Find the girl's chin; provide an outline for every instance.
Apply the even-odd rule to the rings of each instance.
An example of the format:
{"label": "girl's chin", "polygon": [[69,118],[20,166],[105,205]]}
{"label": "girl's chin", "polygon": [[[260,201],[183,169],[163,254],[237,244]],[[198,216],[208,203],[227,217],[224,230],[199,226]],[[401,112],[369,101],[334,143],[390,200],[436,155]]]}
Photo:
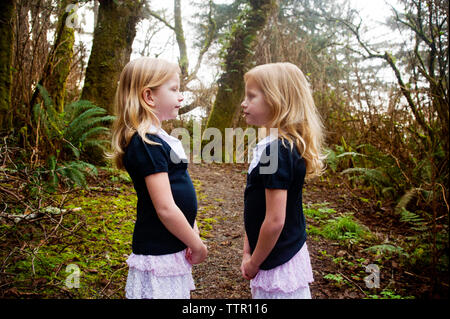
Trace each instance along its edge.
{"label": "girl's chin", "polygon": [[245,120],[248,125],[256,125],[252,120],[247,117],[246,116]]}
{"label": "girl's chin", "polygon": [[178,109],[175,110],[177,111],[175,111],[170,114],[165,114],[167,115],[163,117],[162,121],[164,121],[176,119],[176,118],[178,115]]}

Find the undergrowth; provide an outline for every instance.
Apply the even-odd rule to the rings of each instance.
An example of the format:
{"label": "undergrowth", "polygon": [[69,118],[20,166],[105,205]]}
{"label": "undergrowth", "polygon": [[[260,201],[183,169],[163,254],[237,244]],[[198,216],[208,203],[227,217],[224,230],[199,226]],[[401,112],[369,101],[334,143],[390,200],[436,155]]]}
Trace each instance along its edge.
{"label": "undergrowth", "polygon": [[[131,244],[136,212],[137,198],[129,176],[124,171],[108,168],[99,168],[99,177],[91,179],[87,188],[76,188],[64,201],[64,205],[59,208],[55,207],[34,219],[2,220],[0,227],[1,262],[0,297],[7,298],[116,298],[124,298],[125,283],[128,271],[126,260],[131,252]],[[197,220],[201,236],[208,237],[216,219],[204,217],[205,212],[214,207],[200,207]],[[203,198],[200,181],[193,180],[198,198]],[[56,198],[65,195],[55,194]]]}

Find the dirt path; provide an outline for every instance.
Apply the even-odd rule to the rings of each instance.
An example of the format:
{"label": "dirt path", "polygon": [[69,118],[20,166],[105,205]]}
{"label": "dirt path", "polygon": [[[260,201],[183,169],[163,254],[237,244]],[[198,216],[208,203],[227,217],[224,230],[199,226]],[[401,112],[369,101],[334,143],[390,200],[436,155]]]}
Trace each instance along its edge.
{"label": "dirt path", "polygon": [[[378,298],[403,298],[412,295],[420,295],[430,288],[428,279],[402,270],[398,261],[393,257],[383,257],[368,253],[365,248],[392,236],[401,236],[403,230],[391,220],[379,218],[384,208],[378,208],[361,196],[365,194],[355,194],[337,180],[327,178],[305,183],[303,202],[304,206],[323,204],[334,213],[329,218],[350,213],[356,221],[367,227],[376,240],[368,244],[334,241],[326,239],[321,236],[308,234],[308,244],[315,281],[310,286],[313,298],[321,299]],[[188,165],[190,174],[199,191],[199,220],[206,219],[207,228],[211,228],[206,235],[206,243],[209,249],[207,261],[194,267],[193,272],[197,288],[191,296],[196,299],[213,298],[251,298],[249,283],[240,274],[243,234],[243,196],[246,183],[247,165],[192,164]],[[364,279],[368,274],[365,267],[370,264],[380,265],[380,284],[378,288],[367,289]],[[307,224],[312,225],[317,221],[307,216]]]}
{"label": "dirt path", "polygon": [[211,219],[211,230],[206,237],[206,242],[209,252],[206,262],[195,266],[193,271],[196,288],[191,298],[213,298],[251,298],[248,282],[240,276],[240,266],[242,253],[243,233],[243,197],[246,181],[245,166],[239,165],[195,164],[190,163],[189,168],[190,174],[194,182],[200,181],[200,195],[198,199],[199,209],[199,218],[204,219]]}
{"label": "dirt path", "polygon": [[[194,277],[197,289],[192,294],[192,298],[251,298],[249,283],[240,274],[243,234],[243,196],[246,183],[246,175],[247,165],[191,164],[189,168],[192,180],[201,181],[199,201],[199,218],[214,218],[217,222],[212,223],[212,229],[207,236],[206,241],[209,251],[207,261],[199,265],[194,266]],[[311,285],[312,298],[360,298],[365,296],[362,292],[331,285],[322,277],[328,273],[334,273],[336,266],[323,258],[323,252],[330,254],[344,254],[324,240],[316,239],[315,241],[309,240],[308,245],[311,257],[315,280]],[[316,185],[312,185],[310,190],[305,190],[304,203],[313,201],[324,202],[323,189],[319,189]]]}

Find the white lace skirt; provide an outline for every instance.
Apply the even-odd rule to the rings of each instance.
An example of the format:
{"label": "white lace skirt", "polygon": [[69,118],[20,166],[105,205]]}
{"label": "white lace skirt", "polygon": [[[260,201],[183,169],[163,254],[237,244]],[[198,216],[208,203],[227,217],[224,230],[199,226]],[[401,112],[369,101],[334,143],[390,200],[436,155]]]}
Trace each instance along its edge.
{"label": "white lace skirt", "polygon": [[309,254],[306,243],[305,243],[298,253],[287,262],[279,266],[269,270],[260,270],[255,277],[250,282],[252,297],[254,299],[311,299],[311,295],[309,287],[309,283],[314,281]]}
{"label": "white lace skirt", "polygon": [[126,286],[126,298],[131,299],[190,299],[190,291],[195,289],[194,282],[192,276],[192,266],[186,259],[185,255],[186,251],[184,250],[177,253],[164,255],[136,255],[132,253],[127,260],[129,269]]}

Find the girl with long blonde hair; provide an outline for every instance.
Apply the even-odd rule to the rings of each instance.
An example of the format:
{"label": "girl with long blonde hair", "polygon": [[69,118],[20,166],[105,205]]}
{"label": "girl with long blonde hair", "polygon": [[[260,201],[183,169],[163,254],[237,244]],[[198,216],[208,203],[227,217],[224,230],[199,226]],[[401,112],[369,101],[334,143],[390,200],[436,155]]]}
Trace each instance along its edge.
{"label": "girl with long blonde hair", "polygon": [[[243,113],[248,124],[263,127],[273,132],[257,144],[253,152],[253,159],[250,165],[244,197],[244,214],[245,236],[241,271],[244,278],[251,280],[250,284],[253,298],[291,298],[296,299],[311,298],[309,283],[313,281],[311,265],[306,242],[306,232],[305,219],[302,209],[302,190],[305,178],[320,175],[323,170],[323,126],[312,97],[308,82],[300,69],[292,63],[274,63],[257,66],[244,74],[245,86],[245,98],[242,103]],[[266,169],[274,165],[272,172]]]}
{"label": "girl with long blonde hair", "polygon": [[190,298],[190,291],[195,289],[190,265],[202,262],[206,258],[207,249],[200,238],[196,222],[197,206],[196,193],[187,170],[187,158],[180,140],[169,135],[161,128],[161,122],[175,118],[183,100],[180,90],[179,66],[161,59],[139,58],[128,63],[122,71],[115,99],[116,118],[112,134],[112,152],[111,156],[117,167],[126,169],[132,179],[137,195],[137,213],[132,242],[132,252],[127,261],[129,269],[126,287],[126,297],[134,299],[149,298]]}

